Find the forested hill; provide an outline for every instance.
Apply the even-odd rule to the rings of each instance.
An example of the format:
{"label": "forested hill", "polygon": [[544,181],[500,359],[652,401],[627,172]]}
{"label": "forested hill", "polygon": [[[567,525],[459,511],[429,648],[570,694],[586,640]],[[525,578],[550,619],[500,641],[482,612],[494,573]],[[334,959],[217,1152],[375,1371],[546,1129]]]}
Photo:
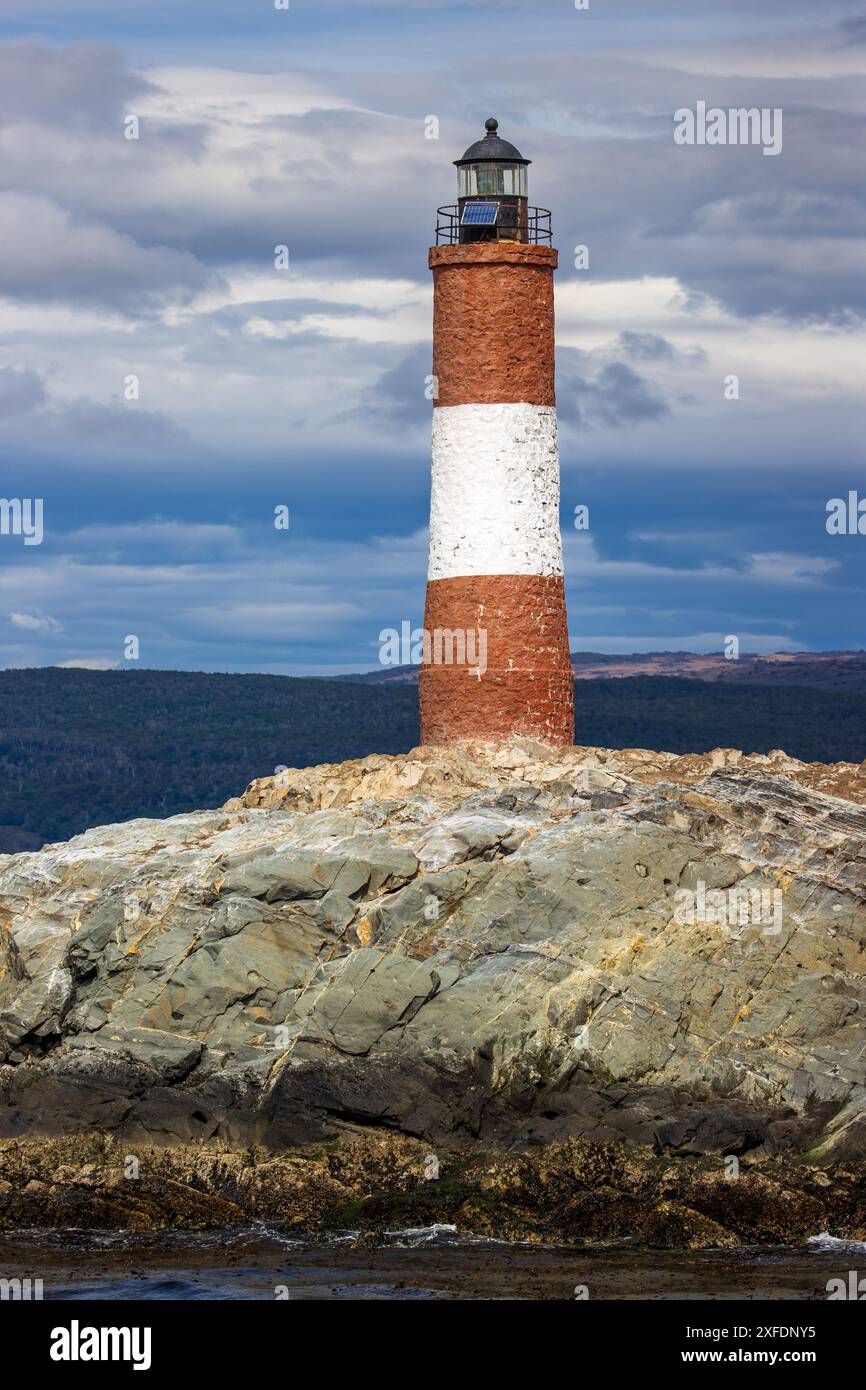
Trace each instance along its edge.
{"label": "forested hill", "polygon": [[[0,671],[0,851],[37,848],[42,841],[64,839],[90,826],[140,816],[165,816],[187,810],[215,807],[279,765],[300,767],[363,756],[371,752],[402,753],[418,742],[417,691],[415,685],[369,685],[322,679],[141,670],[101,672],[49,668]],[[782,685],[739,685],[654,676],[576,682],[577,734],[579,743],[699,753],[720,745],[763,753],[777,747],[805,760],[861,762],[866,756],[866,694]]]}
{"label": "forested hill", "polygon": [[417,690],[373,690],[316,679],[148,670],[98,672],[46,668],[0,671],[0,827],[20,826],[46,840],[66,838],[92,825],[144,816],[167,816],[182,811],[215,807],[244,788],[253,777],[272,774],[278,765],[302,766],[363,756],[374,751],[394,753],[408,750],[418,739]]}

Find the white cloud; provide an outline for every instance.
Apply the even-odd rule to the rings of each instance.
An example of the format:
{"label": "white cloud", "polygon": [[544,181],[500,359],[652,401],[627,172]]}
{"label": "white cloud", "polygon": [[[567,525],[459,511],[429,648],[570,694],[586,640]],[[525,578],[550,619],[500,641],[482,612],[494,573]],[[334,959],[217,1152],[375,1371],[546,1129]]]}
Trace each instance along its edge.
{"label": "white cloud", "polygon": [[750,559],[750,573],[755,579],[785,585],[821,586],[822,580],[838,567],[836,561],[806,555],[777,552],[772,553],[754,554]]}
{"label": "white cloud", "polygon": [[62,626],[60,622],[49,615],[43,614],[30,614],[22,612],[13,612],[8,615],[10,621],[14,627],[26,631],[43,634],[54,634],[62,631]]}
{"label": "white cloud", "polygon": [[109,658],[78,658],[52,664],[58,669],[78,669],[100,671],[120,669],[120,663]]}

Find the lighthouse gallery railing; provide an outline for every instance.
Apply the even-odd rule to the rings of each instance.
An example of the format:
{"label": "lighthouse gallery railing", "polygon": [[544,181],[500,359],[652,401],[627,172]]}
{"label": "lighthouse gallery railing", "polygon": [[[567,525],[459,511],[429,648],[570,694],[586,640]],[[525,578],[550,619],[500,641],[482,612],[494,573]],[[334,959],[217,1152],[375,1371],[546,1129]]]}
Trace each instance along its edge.
{"label": "lighthouse gallery railing", "polygon": [[[546,209],[528,206],[526,222],[509,226],[472,227],[476,238],[479,231],[489,232],[489,236],[483,239],[519,241],[530,244],[552,244],[551,212]],[[437,209],[436,244],[458,244],[460,240],[461,221],[458,205],[447,205]]]}

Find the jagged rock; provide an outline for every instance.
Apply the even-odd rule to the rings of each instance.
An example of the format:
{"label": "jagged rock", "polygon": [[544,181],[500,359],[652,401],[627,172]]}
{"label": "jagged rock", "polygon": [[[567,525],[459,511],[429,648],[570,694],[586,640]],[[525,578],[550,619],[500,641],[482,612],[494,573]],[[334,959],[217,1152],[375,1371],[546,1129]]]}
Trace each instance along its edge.
{"label": "jagged rock", "polygon": [[307,1234],[347,1229],[378,1242],[384,1232],[443,1223],[497,1238],[580,1246],[626,1239],[660,1249],[791,1244],[825,1231],[846,1240],[862,1240],[866,1232],[866,1199],[860,1173],[844,1163],[824,1168],[769,1158],[758,1168],[745,1162],[736,1174],[719,1158],[658,1158],[645,1148],[571,1140],[517,1154],[473,1146],[431,1153],[429,1144],[398,1134],[368,1133],[349,1141],[279,1152],[262,1148],[230,1149],[216,1142],[156,1147],[96,1133],[60,1139],[0,1140],[0,1231],[15,1227],[125,1229],[222,1227],[252,1221],[279,1222]]}
{"label": "jagged rock", "polygon": [[[0,1134],[70,1134],[92,1126],[143,1142],[292,1145],[378,1127],[439,1144],[548,1145],[574,1136],[652,1146],[659,1155],[811,1153],[822,1162],[866,1157],[866,768],[801,764],[779,752],[756,758],[731,749],[682,758],[636,750],[551,750],[523,741],[507,746],[470,745],[284,773],[258,782],[221,810],[100,828],[35,853],[0,857],[0,1122]],[[710,1235],[679,1205],[665,1216],[685,1241]]]}
{"label": "jagged rock", "polygon": [[253,782],[244,795],[226,802],[226,808],[259,807],[317,810],[395,797],[403,803],[410,797],[428,796],[447,806],[464,800],[471,791],[501,787],[517,781],[538,789],[562,783],[582,795],[611,789],[621,790],[632,781],[649,785],[664,781],[684,786],[699,782],[715,771],[731,769],[747,775],[766,773],[782,776],[801,785],[862,804],[866,803],[866,764],[806,764],[777,749],[766,755],[745,755],[737,749],[716,749],[704,754],[677,755],[638,749],[615,750],[586,747],[556,750],[521,739],[508,746],[471,742],[445,747],[420,747],[401,757],[375,755],[359,760],[299,770],[294,768]]}
{"label": "jagged rock", "polygon": [[[198,1062],[204,1046],[197,1040],[152,1029],[124,1030],[105,1027],[93,1034],[73,1035],[65,1038],[65,1046],[72,1054],[76,1051],[87,1053],[115,1053],[134,1062],[140,1062],[154,1072],[164,1084],[172,1084],[183,1080]],[[103,1060],[99,1056],[97,1064],[100,1068]]]}

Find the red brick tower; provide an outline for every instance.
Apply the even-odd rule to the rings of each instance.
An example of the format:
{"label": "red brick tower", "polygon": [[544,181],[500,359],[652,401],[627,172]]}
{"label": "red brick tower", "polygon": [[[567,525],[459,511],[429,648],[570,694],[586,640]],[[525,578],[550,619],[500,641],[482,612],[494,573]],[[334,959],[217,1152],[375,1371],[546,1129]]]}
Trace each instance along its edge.
{"label": "red brick tower", "polygon": [[[550,213],[528,206],[526,159],[497,133],[497,121],[490,119],[486,135],[459,160],[459,203],[440,211],[437,240],[428,257],[434,280],[434,372],[439,388],[434,412],[429,564],[425,624],[428,642],[420,678],[421,738],[427,744],[527,736],[556,746],[574,743],[573,685],[568,642],[559,515],[559,466],[554,379],[554,318],[553,275],[559,256],[551,244]],[[473,660],[453,660],[463,650]]]}

